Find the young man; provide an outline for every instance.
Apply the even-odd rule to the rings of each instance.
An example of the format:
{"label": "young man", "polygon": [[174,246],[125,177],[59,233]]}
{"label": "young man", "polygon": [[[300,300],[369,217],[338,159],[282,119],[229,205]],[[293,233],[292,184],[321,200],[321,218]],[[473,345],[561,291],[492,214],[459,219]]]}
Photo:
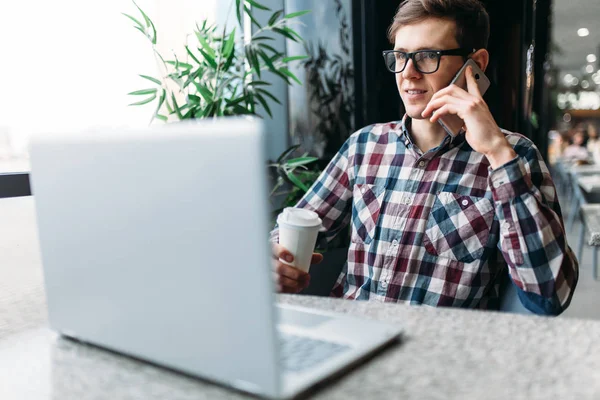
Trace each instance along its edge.
{"label": "young man", "polygon": [[[389,69],[395,73],[397,87],[407,112],[401,121],[369,126],[353,134],[344,145],[315,184],[297,206],[318,212],[327,231],[324,236],[329,239],[351,222],[352,232],[347,264],[332,291],[332,295],[345,298],[489,309],[498,308],[500,283],[508,273],[518,290],[521,301],[530,310],[539,314],[558,315],[569,305],[578,277],[578,264],[568,245],[556,192],[547,167],[535,145],[523,135],[500,130],[481,96],[471,69],[466,69],[468,91],[448,84],[469,57],[485,71],[490,57],[486,49],[489,32],[489,17],[477,0],[406,0],[401,5],[388,32],[395,51],[386,60]],[[276,260],[292,255],[276,243],[273,248],[275,275],[281,292],[298,292],[308,285],[309,276]],[[447,134],[437,120],[451,113],[464,121],[464,133],[454,137]],[[312,262],[319,263],[322,256],[314,254]],[[277,243],[276,228],[272,233],[272,242]]]}

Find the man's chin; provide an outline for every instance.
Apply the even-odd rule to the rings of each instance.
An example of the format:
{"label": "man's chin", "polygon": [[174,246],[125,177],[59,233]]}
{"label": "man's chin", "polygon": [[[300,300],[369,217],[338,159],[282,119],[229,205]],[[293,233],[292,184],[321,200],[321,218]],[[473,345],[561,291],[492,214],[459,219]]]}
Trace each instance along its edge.
{"label": "man's chin", "polygon": [[425,119],[422,115],[422,111],[423,113],[424,109],[407,109],[406,112],[407,115],[412,119],[420,120]]}

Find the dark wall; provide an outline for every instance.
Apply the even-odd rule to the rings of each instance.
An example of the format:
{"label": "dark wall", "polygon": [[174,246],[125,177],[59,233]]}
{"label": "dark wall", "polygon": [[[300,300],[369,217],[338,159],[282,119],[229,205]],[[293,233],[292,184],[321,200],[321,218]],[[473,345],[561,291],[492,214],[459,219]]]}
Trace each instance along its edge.
{"label": "dark wall", "polygon": [[394,75],[387,70],[383,61],[382,51],[391,49],[392,46],[387,39],[387,30],[400,3],[398,0],[375,1],[369,0],[353,0],[353,24],[354,28],[356,96],[357,105],[356,126],[360,127],[379,122],[385,122],[400,119],[404,112],[397,89]]}
{"label": "dark wall", "polygon": [[[482,0],[490,16],[491,31],[488,49],[490,53],[490,64],[486,72],[492,83],[490,88],[484,97],[498,125],[508,130],[520,132],[531,138],[545,155],[547,147],[546,136],[549,119],[547,107],[548,91],[544,83],[544,63],[548,49],[550,26],[550,1],[538,2],[531,0]],[[357,106],[356,127],[376,122],[384,122],[401,118],[404,112],[393,75],[386,70],[381,54],[384,49],[392,49],[385,35],[401,0],[378,1],[366,0],[353,0],[353,7]],[[535,57],[533,61],[533,82],[530,106],[527,101],[526,81],[527,51],[535,39]],[[531,123],[531,111],[538,115],[538,128]]]}

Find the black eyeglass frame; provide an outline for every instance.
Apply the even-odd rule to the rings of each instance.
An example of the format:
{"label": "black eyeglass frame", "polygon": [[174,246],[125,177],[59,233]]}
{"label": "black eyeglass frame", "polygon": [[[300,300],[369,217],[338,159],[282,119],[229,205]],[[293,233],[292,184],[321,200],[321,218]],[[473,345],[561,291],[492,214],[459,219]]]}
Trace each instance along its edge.
{"label": "black eyeglass frame", "polygon": [[[466,57],[475,52],[475,49],[459,48],[454,48],[456,49],[440,50],[428,49],[420,50],[413,52],[406,52],[398,50],[386,50],[382,52],[387,69],[391,72],[396,74],[404,71],[408,63],[408,59],[412,60],[415,67],[420,73],[425,74],[431,74],[437,72],[439,68],[441,60],[441,57],[446,55],[453,56],[461,56]],[[429,72],[425,72],[420,70],[417,63],[415,59],[415,55],[421,53],[430,53],[432,52],[438,54],[437,61],[437,65],[434,71]],[[388,66],[387,59],[387,54],[391,53],[401,53],[405,55],[406,59],[405,63],[403,67],[400,71],[394,71]]]}

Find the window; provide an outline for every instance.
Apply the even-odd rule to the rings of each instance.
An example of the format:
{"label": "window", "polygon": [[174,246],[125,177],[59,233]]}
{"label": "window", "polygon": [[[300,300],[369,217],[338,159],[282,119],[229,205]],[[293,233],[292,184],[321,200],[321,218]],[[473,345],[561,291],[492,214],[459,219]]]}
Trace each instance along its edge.
{"label": "window", "polygon": [[[134,100],[126,93],[144,88],[145,82],[137,74],[156,75],[157,69],[150,44],[121,13],[138,14],[133,3],[121,0],[86,1],[74,0],[33,0],[28,2],[10,1],[0,2],[0,36],[2,43],[0,62],[0,78],[2,82],[0,101],[0,173],[28,171],[27,148],[28,138],[35,133],[49,133],[65,129],[72,130],[95,126],[147,126],[153,110],[143,107],[127,107]],[[213,0],[137,0],[138,4],[153,20],[157,28],[159,51],[166,55],[184,45],[186,33],[191,32],[194,22],[204,18],[215,19],[228,2]]]}

